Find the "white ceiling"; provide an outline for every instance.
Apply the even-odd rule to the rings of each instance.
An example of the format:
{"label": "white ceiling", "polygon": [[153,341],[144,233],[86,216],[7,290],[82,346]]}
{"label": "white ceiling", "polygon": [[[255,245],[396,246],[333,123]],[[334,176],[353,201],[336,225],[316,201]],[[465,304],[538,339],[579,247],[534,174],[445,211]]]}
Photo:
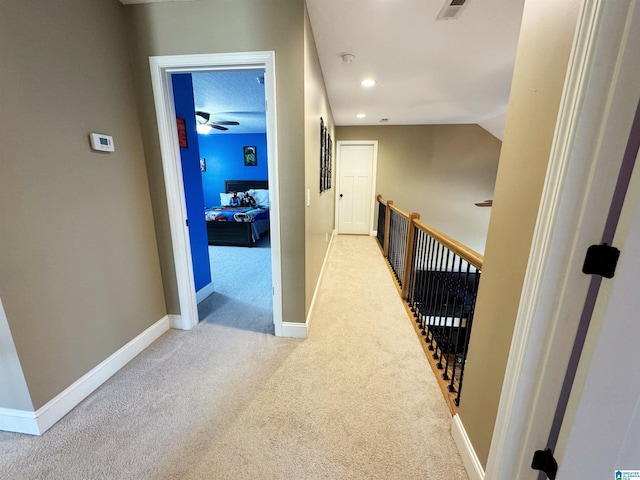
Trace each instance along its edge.
{"label": "white ceiling", "polygon": [[[453,20],[435,20],[445,4],[445,0],[306,0],[315,40],[334,119],[337,125],[379,125],[381,119],[387,118],[390,125],[415,124],[487,123],[487,128],[500,138],[508,100],[524,0],[468,0],[459,17]],[[378,82],[372,89],[361,88],[360,81],[367,77],[373,78]],[[346,52],[356,55],[352,63],[344,63],[340,55]],[[357,113],[366,113],[366,118],[361,120],[356,118]]]}
{"label": "white ceiling", "polygon": [[[446,0],[306,0],[321,66],[335,123],[340,126],[351,125],[380,125],[380,119],[388,119],[387,125],[478,123],[497,137],[502,137],[524,0],[467,0],[460,16],[452,20],[436,20]],[[227,133],[246,133],[254,130],[264,132],[264,126],[251,125],[258,112],[264,112],[264,90],[259,100],[255,92],[260,86],[252,74],[243,80],[215,79],[222,72],[212,73],[212,80],[194,80],[197,108],[217,115],[215,119],[240,121],[240,127],[231,127]],[[374,78],[378,83],[371,89],[361,88],[360,81],[367,77]],[[344,63],[340,55],[346,52],[356,56],[352,63]],[[120,0],[125,4],[164,0]],[[357,113],[366,113],[364,120],[356,118]]]}
{"label": "white ceiling", "polygon": [[227,126],[228,130],[224,131],[214,129],[210,133],[217,134],[224,133],[229,134],[266,133],[265,97],[264,85],[257,80],[265,75],[263,70],[220,70],[209,72],[198,72],[192,74],[195,110],[210,113],[212,121],[237,121],[241,124],[237,126]]}

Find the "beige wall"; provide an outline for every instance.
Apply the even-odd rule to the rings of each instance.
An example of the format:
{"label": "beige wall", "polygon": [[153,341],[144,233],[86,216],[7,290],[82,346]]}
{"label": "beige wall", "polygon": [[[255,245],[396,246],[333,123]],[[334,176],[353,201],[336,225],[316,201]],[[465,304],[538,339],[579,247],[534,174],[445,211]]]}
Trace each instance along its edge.
{"label": "beige wall", "polygon": [[304,129],[303,124],[304,84],[304,0],[247,0],[243,1],[204,0],[196,2],[175,2],[125,6],[132,49],[138,103],[143,129],[145,152],[153,202],[168,311],[177,314],[179,309],[159,144],[149,69],[148,56],[257,51],[275,51],[278,126],[279,186],[282,256],[283,308],[283,320],[289,322],[301,322],[305,321],[304,288],[305,269],[304,222]]}
{"label": "beige wall", "polygon": [[305,187],[310,191],[310,205],[306,207],[305,220],[305,254],[306,261],[305,282],[306,286],[305,305],[308,311],[315,290],[334,226],[335,194],[335,187],[320,194],[319,190],[320,180],[320,118],[322,117],[331,135],[335,139],[333,119],[326,92],[315,43],[309,19],[305,8],[305,56],[304,60],[305,116]]}
{"label": "beige wall", "polygon": [[460,409],[460,418],[482,464],[486,466],[509,350],[543,185],[580,4],[577,0],[526,0],[517,53],[506,126],[496,185],[493,210],[490,223],[483,269],[466,369]]}
{"label": "beige wall", "polygon": [[[33,404],[36,410],[166,314],[144,158],[127,47],[122,5],[113,0],[49,2],[4,0],[0,17],[1,104],[0,153],[0,273],[0,295]],[[113,135],[116,151],[110,154],[91,152],[87,135],[92,131]],[[25,409],[25,400],[15,401],[3,395],[1,407]],[[0,334],[7,336],[9,330],[2,327]],[[0,370],[7,366],[3,357]]]}
{"label": "beige wall", "polygon": [[478,208],[473,203],[492,198],[501,145],[499,140],[477,125],[416,125],[402,126],[336,127],[336,140],[378,140],[378,162],[376,194],[381,194],[385,200],[393,200],[395,205],[405,211],[420,213],[422,220],[480,253],[484,250],[491,208]]}

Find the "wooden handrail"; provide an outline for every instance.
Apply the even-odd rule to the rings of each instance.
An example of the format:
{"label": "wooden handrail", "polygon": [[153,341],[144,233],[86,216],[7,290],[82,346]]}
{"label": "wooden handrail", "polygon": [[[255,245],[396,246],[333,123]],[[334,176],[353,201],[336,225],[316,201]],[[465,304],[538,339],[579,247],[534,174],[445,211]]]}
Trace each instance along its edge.
{"label": "wooden handrail", "polygon": [[[435,239],[481,271],[483,263],[483,255],[473,250],[454,239],[425,223],[419,220],[419,214],[410,224],[412,223]],[[407,219],[412,215],[395,206],[391,200],[385,201],[382,195],[378,194],[376,198],[380,203],[387,204],[388,208],[393,210]],[[383,249],[386,257],[388,251]],[[389,215],[387,215],[387,223],[389,220]],[[388,233],[388,224],[386,227]]]}
{"label": "wooden handrail", "polygon": [[458,255],[479,270],[482,270],[483,260],[483,255],[473,250],[454,239],[432,227],[417,219],[413,223],[420,229],[435,239],[447,248]]}
{"label": "wooden handrail", "polygon": [[[417,321],[413,323],[419,337],[425,336],[421,343],[438,379],[445,380],[439,383],[454,415],[459,405],[463,374],[475,307],[476,298],[484,256],[422,221],[418,213],[408,213],[394,206],[391,200],[385,201],[380,194],[375,199],[380,203],[380,211],[384,210],[384,240],[378,235],[379,241],[384,245],[383,254],[398,283],[399,291],[411,318]],[[405,219],[390,232],[390,223],[392,210]],[[446,249],[446,258],[443,263],[442,247],[432,248],[431,239]],[[426,235],[426,239],[421,235],[416,239],[418,229]],[[394,240],[390,250],[390,235]],[[470,265],[476,268],[475,272],[470,271]],[[467,264],[463,266],[461,260],[465,260]],[[399,259],[401,251],[405,256]],[[453,252],[453,259],[448,255]]]}
{"label": "wooden handrail", "polygon": [[387,201],[392,203],[392,205],[389,207],[393,210],[400,215],[407,219],[411,216],[411,214],[399,208],[394,205],[393,206],[393,201]]}

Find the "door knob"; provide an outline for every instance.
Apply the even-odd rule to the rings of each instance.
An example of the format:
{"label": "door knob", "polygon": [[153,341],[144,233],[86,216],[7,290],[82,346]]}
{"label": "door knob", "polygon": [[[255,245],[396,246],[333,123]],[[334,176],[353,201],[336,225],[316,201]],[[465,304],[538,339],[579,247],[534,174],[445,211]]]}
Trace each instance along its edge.
{"label": "door knob", "polygon": [[343,196],[343,194],[340,194],[339,197],[342,198]]}

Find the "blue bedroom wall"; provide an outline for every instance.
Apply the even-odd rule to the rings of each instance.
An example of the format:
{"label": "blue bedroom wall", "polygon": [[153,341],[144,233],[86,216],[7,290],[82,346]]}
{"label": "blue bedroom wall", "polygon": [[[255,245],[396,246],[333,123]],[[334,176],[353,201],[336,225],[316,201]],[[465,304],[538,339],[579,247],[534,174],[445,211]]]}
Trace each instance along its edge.
{"label": "blue bedroom wall", "polygon": [[186,124],[187,142],[188,148],[180,148],[187,214],[189,221],[189,232],[196,292],[211,283],[210,266],[206,225],[204,214],[204,201],[199,158],[198,135],[196,131],[195,110],[194,105],[192,79],[190,74],[173,74],[172,78],[175,108],[177,117],[184,119]]}
{"label": "blue bedroom wall", "polygon": [[[202,173],[202,180],[204,196],[205,206],[216,206],[220,204],[219,194],[224,191],[224,180],[268,180],[267,146],[266,134],[211,134],[209,135],[198,135],[201,157],[206,159],[206,171]],[[244,146],[255,146],[257,154],[257,166],[244,166]]]}

